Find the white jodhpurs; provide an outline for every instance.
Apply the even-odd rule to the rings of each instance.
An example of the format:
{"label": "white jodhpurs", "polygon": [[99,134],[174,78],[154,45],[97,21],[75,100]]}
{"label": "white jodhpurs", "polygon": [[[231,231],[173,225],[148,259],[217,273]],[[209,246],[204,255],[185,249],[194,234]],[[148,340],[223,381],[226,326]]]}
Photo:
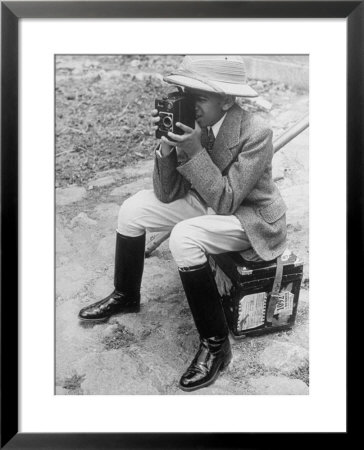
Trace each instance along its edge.
{"label": "white jodhpurs", "polygon": [[121,234],[133,237],[141,235],[146,231],[155,232],[168,231],[172,230],[169,242],[171,253],[178,267],[189,267],[204,264],[207,260],[206,254],[217,254],[230,251],[242,251],[252,247],[237,217],[233,215],[216,215],[214,211],[203,203],[192,190],[183,198],[170,203],[163,203],[156,198],[153,190],[143,190],[124,201],[119,211],[117,231]]}

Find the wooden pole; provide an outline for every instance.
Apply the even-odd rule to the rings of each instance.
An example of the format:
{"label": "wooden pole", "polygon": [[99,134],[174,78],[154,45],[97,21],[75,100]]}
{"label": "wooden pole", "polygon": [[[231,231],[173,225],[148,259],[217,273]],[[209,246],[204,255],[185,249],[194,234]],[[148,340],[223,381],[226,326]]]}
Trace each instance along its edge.
{"label": "wooden pole", "polygon": [[307,115],[297,122],[290,128],[280,136],[273,142],[273,145],[274,153],[278,152],[279,150],[307,128],[309,127],[309,120],[308,115]]}

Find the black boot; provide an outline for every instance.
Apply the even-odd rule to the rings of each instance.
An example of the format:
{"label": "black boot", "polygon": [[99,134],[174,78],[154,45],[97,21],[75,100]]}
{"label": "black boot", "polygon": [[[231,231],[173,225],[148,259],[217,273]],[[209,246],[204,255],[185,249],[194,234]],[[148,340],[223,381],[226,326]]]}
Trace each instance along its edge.
{"label": "black boot", "polygon": [[140,308],[140,289],[144,265],[145,239],[145,232],[142,236],[133,237],[123,236],[117,232],[116,241],[114,279],[114,284],[115,290],[107,297],[97,302],[82,309],[79,313],[79,319],[86,321],[103,321],[112,315],[119,313],[135,312],[139,312]]}
{"label": "black boot", "polygon": [[219,295],[209,263],[202,264],[204,265],[179,270],[180,275],[182,282],[195,324],[200,336],[200,345],[198,351],[191,364],[181,378],[179,386],[183,391],[192,391],[212,384],[218,376],[220,371],[224,369],[230,362],[232,358],[232,354],[228,334],[228,328]]}

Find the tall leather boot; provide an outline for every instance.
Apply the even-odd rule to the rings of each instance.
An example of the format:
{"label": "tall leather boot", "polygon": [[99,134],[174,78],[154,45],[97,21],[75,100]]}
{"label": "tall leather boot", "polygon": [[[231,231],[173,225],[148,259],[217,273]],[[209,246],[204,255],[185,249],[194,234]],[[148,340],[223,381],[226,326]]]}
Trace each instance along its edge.
{"label": "tall leather boot", "polygon": [[116,233],[115,267],[114,272],[114,291],[107,297],[97,302],[82,309],[79,313],[79,318],[84,321],[103,321],[114,314],[132,312],[139,312],[140,308],[140,289],[144,265],[145,239],[145,234],[135,237],[129,237]]}
{"label": "tall leather boot", "polygon": [[200,344],[196,355],[188,368],[181,378],[179,386],[183,391],[191,391],[208,386],[214,382],[218,376],[220,371],[224,369],[230,362],[232,358],[232,354],[228,334],[228,329],[223,309],[215,282],[209,263],[208,262],[200,266],[191,267],[187,269],[179,269],[180,276],[195,324],[200,336]]}

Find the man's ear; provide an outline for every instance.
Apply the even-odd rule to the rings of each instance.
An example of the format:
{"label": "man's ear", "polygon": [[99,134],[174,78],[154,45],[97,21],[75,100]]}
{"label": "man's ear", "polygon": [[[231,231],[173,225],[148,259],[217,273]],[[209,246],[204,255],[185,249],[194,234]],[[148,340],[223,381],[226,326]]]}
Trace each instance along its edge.
{"label": "man's ear", "polygon": [[235,98],[237,97],[230,95],[226,95],[224,98],[222,107],[223,111],[227,111],[232,107],[235,102]]}

